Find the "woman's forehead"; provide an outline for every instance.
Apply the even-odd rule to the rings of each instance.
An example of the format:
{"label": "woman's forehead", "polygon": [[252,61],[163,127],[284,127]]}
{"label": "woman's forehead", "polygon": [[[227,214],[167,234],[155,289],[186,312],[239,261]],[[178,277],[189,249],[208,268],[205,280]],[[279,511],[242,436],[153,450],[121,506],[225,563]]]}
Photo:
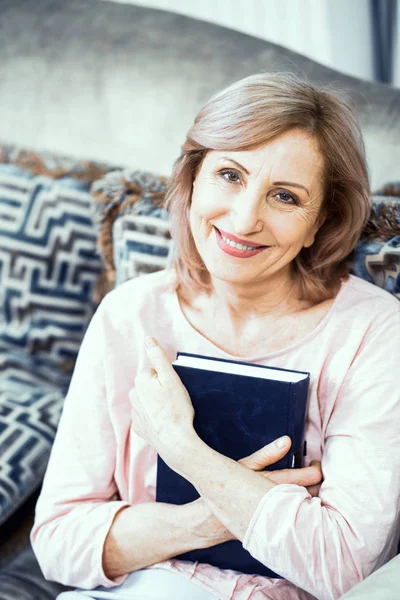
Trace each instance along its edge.
{"label": "woman's forehead", "polygon": [[287,154],[307,154],[320,155],[318,144],[316,139],[309,134],[300,130],[296,130],[287,132],[265,143],[251,149],[241,150],[229,149],[231,150],[209,150],[207,154],[217,160],[225,155],[233,156],[233,158],[240,157],[251,159],[258,159],[272,155]]}

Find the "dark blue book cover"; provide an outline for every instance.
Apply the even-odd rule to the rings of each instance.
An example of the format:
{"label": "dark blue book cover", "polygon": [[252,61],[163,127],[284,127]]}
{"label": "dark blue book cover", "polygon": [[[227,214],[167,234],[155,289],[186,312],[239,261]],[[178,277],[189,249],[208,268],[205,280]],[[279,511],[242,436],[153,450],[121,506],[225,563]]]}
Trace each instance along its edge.
{"label": "dark blue book cover", "polygon": [[[173,366],[189,393],[195,410],[194,427],[198,435],[209,447],[236,461],[253,453],[282,435],[289,435],[292,441],[291,449],[280,461],[270,466],[269,470],[282,469],[300,466],[305,446],[303,435],[308,395],[309,373],[268,367],[259,365],[179,352]],[[177,556],[179,560],[197,561],[225,569],[230,569],[249,574],[258,574],[269,577],[281,577],[250,555],[238,539],[203,549],[196,549]],[[175,472],[158,455],[156,501],[180,505],[192,502],[200,496],[192,484]],[[210,362],[197,361],[201,368],[179,365],[181,360],[186,361],[191,359],[203,359]],[[205,369],[206,364],[212,369],[233,368],[236,372],[226,372]],[[238,373],[245,367],[252,367],[252,376]]]}

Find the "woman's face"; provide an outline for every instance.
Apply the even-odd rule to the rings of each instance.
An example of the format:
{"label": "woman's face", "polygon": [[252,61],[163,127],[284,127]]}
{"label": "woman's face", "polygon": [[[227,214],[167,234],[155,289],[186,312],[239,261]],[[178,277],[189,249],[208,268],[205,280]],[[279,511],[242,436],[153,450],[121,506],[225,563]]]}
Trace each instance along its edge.
{"label": "woman's face", "polygon": [[[233,283],[260,282],[274,276],[290,277],[290,264],[303,247],[311,247],[316,232],[322,223],[319,216],[323,193],[323,160],[315,141],[304,132],[294,130],[265,145],[250,151],[208,151],[194,180],[190,216],[191,229],[197,249],[211,276]],[[222,238],[221,234],[226,237],[247,246],[254,244],[261,247],[251,251],[236,247]]]}

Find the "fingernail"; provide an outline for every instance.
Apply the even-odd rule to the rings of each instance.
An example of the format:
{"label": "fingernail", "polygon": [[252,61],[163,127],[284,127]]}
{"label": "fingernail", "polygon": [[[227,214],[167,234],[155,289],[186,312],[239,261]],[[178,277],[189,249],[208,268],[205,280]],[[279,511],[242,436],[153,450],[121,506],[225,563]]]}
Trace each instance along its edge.
{"label": "fingernail", "polygon": [[151,336],[147,336],[145,339],[145,343],[146,347],[156,346],[156,344],[155,340]]}
{"label": "fingernail", "polygon": [[288,443],[288,436],[282,436],[275,441],[276,446],[279,448],[284,448]]}

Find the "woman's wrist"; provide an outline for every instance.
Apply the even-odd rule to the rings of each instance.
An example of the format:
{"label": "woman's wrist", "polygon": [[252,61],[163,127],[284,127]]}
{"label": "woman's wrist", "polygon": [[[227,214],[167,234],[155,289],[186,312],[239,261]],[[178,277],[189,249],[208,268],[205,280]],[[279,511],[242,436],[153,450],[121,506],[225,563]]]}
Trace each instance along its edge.
{"label": "woman's wrist", "polygon": [[[204,443],[197,434],[194,428],[182,430],[178,428],[175,432],[171,427],[166,431],[164,441],[161,433],[160,440],[164,449],[159,449],[159,453],[162,458],[168,465],[172,469],[183,477],[187,478],[195,470],[195,466],[199,459],[206,451],[208,447]],[[175,442],[171,444],[171,436]]]}
{"label": "woman's wrist", "polygon": [[193,538],[193,548],[207,548],[227,541],[236,539],[226,527],[217,519],[204,499],[200,497],[196,500],[182,506],[182,518],[187,527],[188,531],[191,531]]}

